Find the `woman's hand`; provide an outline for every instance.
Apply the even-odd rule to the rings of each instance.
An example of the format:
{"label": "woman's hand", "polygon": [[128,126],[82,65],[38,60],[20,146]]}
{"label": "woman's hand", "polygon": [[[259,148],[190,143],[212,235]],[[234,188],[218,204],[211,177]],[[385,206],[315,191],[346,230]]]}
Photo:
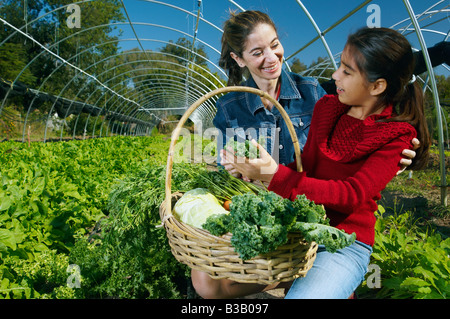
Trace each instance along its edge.
{"label": "woman's hand", "polygon": [[265,149],[254,140],[250,141],[257,147],[261,156],[255,159],[251,159],[235,156],[233,151],[229,149],[225,150],[221,150],[221,163],[227,170],[231,174],[235,174],[239,173],[248,179],[253,180],[259,180],[265,182],[270,182],[272,179],[278,168],[278,164],[276,162]]}
{"label": "woman's hand", "polygon": [[230,164],[225,163],[222,161],[221,163],[225,169],[226,169],[229,174],[237,178],[240,178],[241,176],[241,174]]}
{"label": "woman's hand", "polygon": [[397,175],[405,171],[406,168],[410,165],[411,165],[413,159],[415,158],[416,154],[415,150],[416,150],[420,147],[420,142],[417,138],[413,138],[412,142],[413,146],[413,150],[405,149],[402,151],[402,155],[406,157],[400,160],[400,164],[402,165],[401,169],[397,172]]}
{"label": "woman's hand", "polygon": [[229,174],[236,178],[240,178],[245,181],[247,182],[251,182],[253,181],[245,176],[241,176],[243,175],[237,171],[231,164],[227,164],[223,162],[221,162],[221,163],[225,169],[226,169]]}

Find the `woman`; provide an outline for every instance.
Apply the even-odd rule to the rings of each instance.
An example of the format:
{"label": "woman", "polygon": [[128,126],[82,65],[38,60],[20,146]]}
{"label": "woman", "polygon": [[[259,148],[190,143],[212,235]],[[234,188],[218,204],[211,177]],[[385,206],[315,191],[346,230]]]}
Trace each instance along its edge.
{"label": "woman", "polygon": [[423,143],[417,150],[411,168],[422,169],[427,163],[430,138],[424,114],[422,90],[413,79],[414,60],[410,44],[399,32],[385,28],[364,28],[349,37],[341,57],[341,65],[333,75],[337,88],[337,95],[325,95],[315,106],[308,138],[301,157],[304,172],[296,172],[293,166],[285,166],[277,163],[260,145],[253,141],[261,153],[261,158],[254,160],[237,160],[231,152],[221,151],[223,160],[244,176],[269,183],[268,189],[292,200],[299,194],[304,194],[316,203],[324,205],[331,225],[350,233],[356,232],[356,243],[335,253],[329,253],[320,246],[313,266],[306,276],[295,280],[285,298],[348,298],[363,280],[369,263],[375,236],[375,218],[374,213],[377,209],[376,201],[381,198],[380,193],[398,171],[401,152],[405,147],[412,148],[412,138],[417,136]]}

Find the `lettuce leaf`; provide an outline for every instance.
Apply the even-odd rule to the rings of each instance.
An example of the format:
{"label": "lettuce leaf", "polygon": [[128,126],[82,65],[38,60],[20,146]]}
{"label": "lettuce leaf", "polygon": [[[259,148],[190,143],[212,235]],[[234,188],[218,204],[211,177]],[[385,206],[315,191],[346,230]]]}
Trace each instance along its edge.
{"label": "lettuce leaf", "polygon": [[174,214],[177,219],[184,223],[194,227],[201,228],[209,216],[220,214],[226,214],[230,213],[221,206],[217,198],[206,189],[202,188],[196,188],[185,193],[177,202],[174,207]]}

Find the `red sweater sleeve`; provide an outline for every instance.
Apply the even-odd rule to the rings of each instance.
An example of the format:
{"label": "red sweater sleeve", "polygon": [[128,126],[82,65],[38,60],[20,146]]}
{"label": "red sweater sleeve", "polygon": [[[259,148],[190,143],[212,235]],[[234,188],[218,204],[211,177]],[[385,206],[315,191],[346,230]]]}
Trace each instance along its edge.
{"label": "red sweater sleeve", "polygon": [[304,194],[311,200],[318,204],[322,204],[327,207],[345,214],[350,214],[361,208],[361,203],[378,199],[380,191],[385,188],[387,184],[396,174],[400,167],[401,152],[403,149],[412,147],[403,139],[397,138],[384,146],[370,155],[354,175],[342,180],[325,180],[309,177],[307,172],[296,172],[292,166],[287,167],[279,164],[278,170],[269,185],[268,189],[275,192],[284,197],[294,200],[297,195]]}

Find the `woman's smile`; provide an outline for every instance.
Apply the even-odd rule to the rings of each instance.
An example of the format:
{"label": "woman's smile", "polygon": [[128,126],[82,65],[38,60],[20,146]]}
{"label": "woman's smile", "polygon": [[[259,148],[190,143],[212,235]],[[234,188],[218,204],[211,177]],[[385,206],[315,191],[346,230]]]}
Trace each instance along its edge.
{"label": "woman's smile", "polygon": [[263,67],[262,69],[264,72],[271,73],[277,72],[279,68],[280,64],[277,60],[277,63],[274,65],[270,67]]}

